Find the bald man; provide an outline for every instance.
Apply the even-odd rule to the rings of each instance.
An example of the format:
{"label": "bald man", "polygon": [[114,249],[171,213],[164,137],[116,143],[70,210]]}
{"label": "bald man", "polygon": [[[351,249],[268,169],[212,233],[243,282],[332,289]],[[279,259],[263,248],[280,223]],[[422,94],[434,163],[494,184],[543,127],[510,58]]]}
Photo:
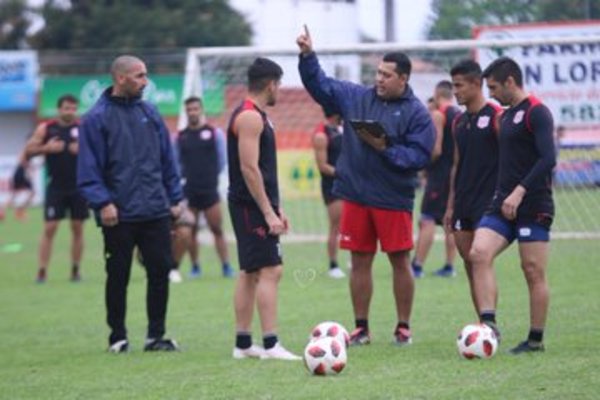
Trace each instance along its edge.
{"label": "bald man", "polygon": [[111,68],[113,85],[106,89],[92,109],[83,117],[81,125],[77,178],[78,188],[95,213],[97,223],[102,229],[107,277],[105,294],[107,311],[107,320],[110,330],[108,351],[115,353],[128,352],[129,346],[125,322],[127,290],[134,247],[139,248],[147,273],[147,290],[146,303],[149,322],[144,351],[171,351],[179,349],[175,340],[165,338],[165,324],[168,296],[168,274],[174,263],[171,251],[171,218],[177,218],[181,211],[180,203],[183,197],[178,170],[174,159],[167,129],[156,108],[140,98],[148,81],[147,70],[143,60],[126,54],[115,59]]}

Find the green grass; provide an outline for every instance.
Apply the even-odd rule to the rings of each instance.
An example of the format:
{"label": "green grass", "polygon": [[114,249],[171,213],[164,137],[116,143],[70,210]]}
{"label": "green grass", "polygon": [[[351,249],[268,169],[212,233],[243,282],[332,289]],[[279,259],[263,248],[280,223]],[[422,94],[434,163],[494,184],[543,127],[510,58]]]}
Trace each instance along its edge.
{"label": "green grass", "polygon": [[[98,230],[89,222],[86,229],[86,251],[83,266],[84,282],[77,284],[68,283],[68,230],[64,225],[59,232],[47,284],[34,285],[37,243],[41,228],[40,213],[36,209],[24,225],[9,219],[0,225],[0,249],[13,242],[24,245],[19,253],[0,253],[0,399],[424,399],[597,399],[600,386],[600,354],[598,350],[600,318],[600,255],[596,241],[553,241],[549,270],[552,298],[544,354],[516,357],[505,354],[507,349],[525,337],[528,326],[527,293],[514,248],[500,257],[497,266],[500,294],[499,317],[504,339],[498,354],[490,361],[466,361],[458,358],[455,348],[456,333],[465,324],[474,320],[464,273],[451,281],[429,277],[418,281],[412,324],[415,344],[405,349],[391,346],[391,331],[395,325],[389,267],[384,257],[377,257],[375,268],[375,293],[371,307],[372,345],[349,350],[348,366],[340,376],[328,378],[311,377],[300,363],[230,359],[234,333],[232,303],[233,282],[220,278],[213,248],[203,250],[205,277],[172,287],[168,319],[168,333],[181,343],[184,351],[174,354],[146,354],[141,351],[146,322],[144,301],[145,281],[142,269],[135,265],[129,289],[128,328],[133,351],[123,356],[105,353],[107,333],[103,296],[104,272],[100,256],[102,243]],[[324,275],[326,263],[323,244],[288,244],[284,246],[286,265],[280,293],[280,335],[286,347],[301,353],[312,325],[324,320],[337,320],[352,329],[352,314],[346,282],[332,281]],[[426,267],[430,272],[441,264],[440,243],[437,243]],[[302,280],[299,272],[313,268],[317,272],[315,280]],[[254,340],[261,337],[255,320]]]}

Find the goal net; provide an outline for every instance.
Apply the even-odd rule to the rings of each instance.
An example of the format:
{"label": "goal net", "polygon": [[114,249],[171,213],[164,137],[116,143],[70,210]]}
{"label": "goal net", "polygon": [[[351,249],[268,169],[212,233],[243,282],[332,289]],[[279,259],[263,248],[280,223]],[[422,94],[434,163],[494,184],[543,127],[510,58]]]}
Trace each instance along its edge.
{"label": "goal net", "polygon": [[[377,65],[385,52],[402,50],[412,59],[413,70],[409,82],[417,96],[424,102],[430,97],[437,81],[450,79],[449,70],[457,62],[466,58],[477,59],[484,67],[500,55],[508,55],[517,60],[523,69],[525,89],[539,97],[552,109],[556,126],[564,126],[564,135],[556,142],[560,150],[554,177],[556,216],[553,228],[553,237],[600,237],[600,33],[574,37],[529,38],[525,39],[487,38],[476,40],[446,41],[430,41],[407,45],[389,44],[364,44],[341,47],[318,46],[316,50],[323,68],[329,76],[369,85],[373,84]],[[320,194],[320,179],[311,144],[316,126],[324,120],[323,112],[303,88],[297,69],[298,53],[296,48],[249,48],[193,48],[188,50],[184,81],[184,95],[202,95],[209,121],[225,129],[232,111],[246,95],[245,87],[247,66],[259,55],[271,58],[283,66],[284,74],[276,107],[267,110],[277,134],[280,187],[284,206],[293,226],[292,239],[322,239],[327,233],[327,216]],[[418,190],[414,214],[416,219],[420,212],[420,192]],[[225,173],[221,187],[225,196],[227,184]],[[185,125],[185,114],[181,111],[180,126]]]}

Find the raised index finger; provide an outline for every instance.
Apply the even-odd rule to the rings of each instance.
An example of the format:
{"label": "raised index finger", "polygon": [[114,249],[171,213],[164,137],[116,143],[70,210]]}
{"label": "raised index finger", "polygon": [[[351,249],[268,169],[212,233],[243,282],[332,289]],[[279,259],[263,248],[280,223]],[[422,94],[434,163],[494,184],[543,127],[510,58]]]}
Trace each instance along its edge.
{"label": "raised index finger", "polygon": [[305,34],[308,38],[312,37],[310,35],[310,33],[306,24],[303,25]]}

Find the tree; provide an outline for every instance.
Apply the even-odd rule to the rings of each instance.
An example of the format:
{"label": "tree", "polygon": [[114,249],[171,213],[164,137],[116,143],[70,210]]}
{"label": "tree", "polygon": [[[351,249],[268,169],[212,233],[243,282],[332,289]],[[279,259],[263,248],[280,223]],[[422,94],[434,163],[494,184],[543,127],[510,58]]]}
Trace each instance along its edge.
{"label": "tree", "polygon": [[31,21],[28,17],[28,8],[25,0],[9,0],[0,2],[0,49],[18,49],[28,47],[25,40],[27,31],[31,25]]}
{"label": "tree", "polygon": [[443,0],[432,0],[432,7],[433,16],[428,33],[428,39],[459,39],[472,37],[472,29],[478,25],[495,25],[542,21],[578,20],[588,18],[600,18],[600,1],[596,0],[463,0],[459,1]]}
{"label": "tree", "polygon": [[229,6],[227,0],[71,0],[71,7],[65,7],[55,0],[48,0],[41,10],[41,14],[45,21],[45,26],[32,39],[33,46],[39,49],[92,49],[111,48],[115,49],[148,48],[173,48],[180,47],[245,45],[249,43],[251,34],[250,27],[243,17]]}

